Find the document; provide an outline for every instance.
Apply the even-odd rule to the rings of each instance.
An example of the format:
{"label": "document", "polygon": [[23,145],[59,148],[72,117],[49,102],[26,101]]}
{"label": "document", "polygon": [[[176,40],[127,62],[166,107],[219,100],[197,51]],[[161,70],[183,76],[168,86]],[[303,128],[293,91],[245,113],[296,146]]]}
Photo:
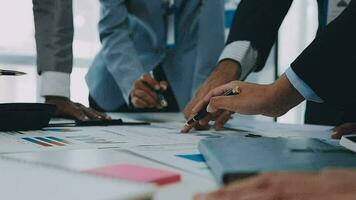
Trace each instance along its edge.
{"label": "document", "polygon": [[138,183],[115,179],[111,179],[68,170],[45,166],[37,164],[6,158],[0,158],[0,177],[1,199],[32,199],[43,200],[48,199],[55,200],[74,199],[97,200],[120,199],[149,199],[152,195],[155,189],[154,185],[148,184],[140,184]]}
{"label": "document", "polygon": [[43,130],[35,131],[11,132],[0,132],[0,153],[36,152],[37,151],[48,151],[69,150],[82,149],[127,148],[140,145],[173,145],[192,144],[197,145],[202,138],[211,137],[220,137],[228,132],[234,132],[232,131],[225,131],[217,133],[216,131],[198,132],[194,132],[190,134],[181,134],[180,129],[181,123],[174,122],[170,123],[152,123],[152,125],[144,126],[118,126],[96,127],[81,127],[59,128],[47,128]]}
{"label": "document", "polygon": [[213,178],[213,177],[208,168],[203,157],[200,153],[197,148],[198,144],[185,144],[177,145],[171,144],[173,145],[143,145],[129,148],[128,150],[134,153],[139,155],[156,161],[178,169],[195,174],[208,178]]}
{"label": "document", "polygon": [[332,133],[331,129],[334,127],[330,126],[307,125],[285,124],[271,122],[259,121],[255,120],[245,119],[242,117],[237,117],[227,123],[226,127],[233,129],[242,130],[268,137],[306,137],[311,138],[330,139]]}

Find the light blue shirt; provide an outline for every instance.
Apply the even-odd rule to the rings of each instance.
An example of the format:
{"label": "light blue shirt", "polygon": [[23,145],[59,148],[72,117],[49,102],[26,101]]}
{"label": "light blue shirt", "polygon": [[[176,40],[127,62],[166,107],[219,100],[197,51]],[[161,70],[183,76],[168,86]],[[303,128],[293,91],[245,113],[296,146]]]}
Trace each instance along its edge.
{"label": "light blue shirt", "polygon": [[286,71],[285,73],[290,82],[294,87],[306,100],[315,102],[319,103],[323,103],[324,102],[308,85],[295,73],[291,67],[289,67]]}

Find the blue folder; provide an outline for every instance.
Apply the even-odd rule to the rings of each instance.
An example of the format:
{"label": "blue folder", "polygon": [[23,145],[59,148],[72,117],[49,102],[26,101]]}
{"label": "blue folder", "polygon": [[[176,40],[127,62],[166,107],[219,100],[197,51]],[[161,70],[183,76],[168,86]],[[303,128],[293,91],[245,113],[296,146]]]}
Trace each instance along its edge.
{"label": "blue folder", "polygon": [[314,171],[323,169],[328,167],[339,168],[356,168],[356,154],[340,146],[335,146],[321,140],[309,138],[278,138],[256,137],[246,137],[242,135],[235,135],[218,138],[203,139],[199,144],[199,150],[203,155],[208,165],[219,182],[227,184],[235,180],[252,176],[262,172],[293,171]]}

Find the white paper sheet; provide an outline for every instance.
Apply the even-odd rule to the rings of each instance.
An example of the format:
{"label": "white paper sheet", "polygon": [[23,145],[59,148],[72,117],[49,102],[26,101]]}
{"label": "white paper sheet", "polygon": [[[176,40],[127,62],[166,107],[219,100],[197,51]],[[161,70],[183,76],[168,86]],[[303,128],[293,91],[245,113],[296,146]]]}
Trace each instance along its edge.
{"label": "white paper sheet", "polygon": [[206,164],[202,158],[202,156],[198,150],[196,144],[184,144],[182,145],[143,145],[130,148],[128,150],[134,153],[144,157],[173,167],[205,177],[210,179],[213,177]]}
{"label": "white paper sheet", "polygon": [[1,199],[32,199],[43,200],[47,199],[56,200],[72,199],[99,200],[130,199],[146,199],[152,196],[154,190],[154,186],[149,184],[140,184],[127,181],[123,181],[95,176],[83,173],[51,167],[47,167],[37,164],[14,160],[7,158],[0,158],[0,177]]}

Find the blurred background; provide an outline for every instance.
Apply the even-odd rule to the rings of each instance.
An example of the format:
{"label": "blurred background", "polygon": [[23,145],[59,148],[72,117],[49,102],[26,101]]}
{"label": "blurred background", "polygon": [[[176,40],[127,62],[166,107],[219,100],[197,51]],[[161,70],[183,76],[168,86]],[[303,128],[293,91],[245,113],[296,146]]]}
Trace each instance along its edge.
{"label": "blurred background", "polygon": [[[35,61],[36,57],[34,34],[34,26],[32,8],[32,1],[14,0],[1,2],[0,11],[0,69],[6,69],[19,70],[28,73],[28,76],[16,77],[0,77],[0,103],[11,102],[30,102],[43,101],[39,96],[37,90],[38,85]],[[247,81],[262,83],[270,83],[283,73],[288,66],[306,46],[311,42],[315,35],[318,23],[317,20],[317,6],[315,1],[305,0],[298,0],[293,3],[292,7],[279,32],[278,45],[272,51],[269,59],[267,65],[262,72],[252,74]],[[84,77],[90,64],[100,47],[97,29],[97,24],[99,17],[99,0],[73,0],[74,21],[75,31],[73,50],[74,52],[74,68],[71,77],[71,94],[72,100],[88,105],[88,90],[84,80]],[[305,105],[303,104],[290,111],[285,115],[277,119],[279,122],[292,123],[302,123],[304,113]],[[228,34],[234,12],[240,0],[225,0],[225,16],[226,34]],[[265,120],[272,120],[274,119],[259,117]]]}

